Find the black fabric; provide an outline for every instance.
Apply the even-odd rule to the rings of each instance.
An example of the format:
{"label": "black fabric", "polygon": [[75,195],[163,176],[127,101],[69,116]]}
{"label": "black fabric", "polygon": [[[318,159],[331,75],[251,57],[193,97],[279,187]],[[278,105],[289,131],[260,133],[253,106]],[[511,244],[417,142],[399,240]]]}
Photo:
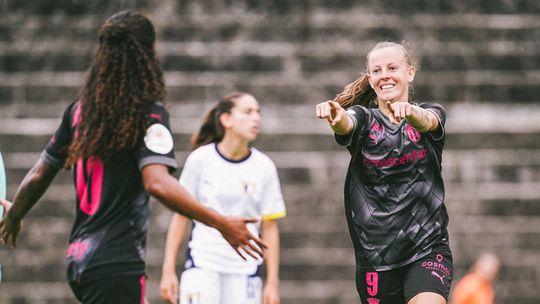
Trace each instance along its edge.
{"label": "black fabric", "polygon": [[[168,166],[171,170],[175,169],[174,148],[164,155],[150,150],[142,139],[135,149],[116,152],[106,163],[96,158],[78,160],[74,167],[74,182],[77,191],[76,204],[76,216],[70,237],[70,243],[67,254],[68,281],[82,281],[113,274],[122,274],[143,275],[145,266],[146,235],[149,217],[148,194],[144,189],[140,170],[143,164],[159,163]],[[79,118],[79,102],[74,102],[65,111],[61,124],[42,154],[42,158],[52,166],[62,167],[67,157],[67,149],[75,135],[74,128]],[[149,110],[149,126],[160,124],[170,131],[168,113],[160,103],[154,103]]]}
{"label": "black fabric", "polygon": [[403,304],[407,303],[415,296],[423,292],[429,292],[436,293],[448,299],[449,294],[453,277],[453,265],[452,256],[448,246],[444,244],[440,244],[435,247],[432,253],[408,265],[393,270],[374,272],[357,270],[356,275],[356,287],[361,299],[361,303],[376,304]]}
{"label": "black fabric", "polygon": [[96,280],[92,280],[82,283],[75,281],[69,282],[70,286],[78,301],[84,304],[140,304],[144,303],[145,284],[145,280],[144,276],[136,275],[126,276],[128,275],[114,275],[108,277]]}
{"label": "black fabric", "polygon": [[345,185],[345,211],[349,229],[355,250],[357,269],[362,270],[374,269],[379,271],[393,269],[415,261],[431,252],[433,244],[447,233],[448,216],[443,202],[445,194],[441,171],[442,150],[444,145],[444,138],[445,111],[439,104],[425,103],[418,105],[433,112],[439,119],[440,127],[432,132],[420,133],[405,120],[398,125],[391,124],[387,117],[378,109],[370,109],[360,106],[354,106],[346,110],[356,124],[354,130],[351,134],[344,136],[335,135],[339,144],[346,146],[351,155]]}

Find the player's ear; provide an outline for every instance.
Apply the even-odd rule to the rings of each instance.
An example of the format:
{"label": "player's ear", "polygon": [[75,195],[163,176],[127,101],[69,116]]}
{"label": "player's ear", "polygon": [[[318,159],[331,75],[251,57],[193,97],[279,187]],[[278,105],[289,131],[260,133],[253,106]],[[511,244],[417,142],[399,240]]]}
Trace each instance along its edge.
{"label": "player's ear", "polygon": [[219,120],[221,124],[224,128],[230,128],[232,125],[232,119],[231,114],[227,112],[225,112],[220,115]]}

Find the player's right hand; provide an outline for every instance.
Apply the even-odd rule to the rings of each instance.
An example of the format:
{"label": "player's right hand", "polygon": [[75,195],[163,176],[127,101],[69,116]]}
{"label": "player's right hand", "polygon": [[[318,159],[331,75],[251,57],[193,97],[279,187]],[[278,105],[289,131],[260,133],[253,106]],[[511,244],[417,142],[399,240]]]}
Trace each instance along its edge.
{"label": "player's right hand", "polygon": [[178,278],[175,272],[171,272],[167,273],[163,272],[160,282],[160,295],[162,299],[168,303],[175,304],[179,304],[179,283]]}
{"label": "player's right hand", "polygon": [[221,233],[227,242],[231,245],[238,255],[240,255],[246,261],[246,257],[241,253],[244,253],[256,259],[259,257],[263,258],[263,249],[268,248],[259,238],[255,236],[246,228],[246,224],[251,223],[256,223],[260,221],[260,218],[227,217],[220,227],[216,227]]}
{"label": "player's right hand", "polygon": [[339,103],[331,100],[326,101],[316,105],[316,116],[321,119],[326,119],[333,127],[346,115],[344,110]]}

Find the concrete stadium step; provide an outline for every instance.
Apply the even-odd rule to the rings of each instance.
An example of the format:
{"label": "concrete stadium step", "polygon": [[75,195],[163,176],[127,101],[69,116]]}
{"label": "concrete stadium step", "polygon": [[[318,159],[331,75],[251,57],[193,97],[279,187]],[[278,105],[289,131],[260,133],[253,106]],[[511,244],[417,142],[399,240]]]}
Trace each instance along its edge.
{"label": "concrete stadium step", "polygon": [[[222,71],[233,72],[237,71],[263,73],[285,70],[289,54],[269,56],[255,54],[234,56],[229,55],[198,55],[200,56],[171,54],[161,57],[163,69],[167,71],[200,72],[212,71],[217,72]],[[427,74],[433,71],[448,70],[455,71],[484,70],[491,71],[514,71],[518,69],[522,71],[537,71],[540,67],[540,59],[533,54],[529,55],[518,54],[512,55],[464,55],[458,54],[446,55],[436,54],[421,56],[419,64],[422,68],[422,72]],[[88,53],[83,55],[72,54],[68,49],[62,52],[35,54],[30,56],[24,52],[0,55],[0,69],[4,72],[10,73],[17,72],[52,71],[58,72],[67,71],[83,71],[87,69],[91,61],[93,54]],[[336,70],[346,70],[352,66],[357,66],[360,70],[365,64],[365,58],[356,54],[346,55],[308,54],[298,56],[297,60],[304,72],[320,72]]]}
{"label": "concrete stadium step", "polygon": [[[312,13],[318,10],[330,12],[347,12],[359,7],[364,8],[363,13],[400,13],[420,13],[437,14],[442,13],[449,14],[480,13],[501,14],[532,13],[540,11],[540,6],[535,2],[524,2],[517,0],[494,0],[488,7],[481,1],[470,1],[465,5],[458,3],[452,3],[442,0],[424,1],[426,0],[416,0],[403,3],[399,1],[389,0],[367,2],[359,5],[354,1],[327,1],[321,0],[304,2],[272,1],[257,2],[243,0],[225,1],[182,1],[172,6],[176,13],[184,14],[197,12],[216,13],[222,13],[224,9],[245,12],[268,13],[276,16],[296,13],[303,14]],[[69,16],[76,17],[86,12],[100,13],[108,11],[113,12],[126,7],[130,7],[141,10],[150,10],[149,4],[141,1],[94,1],[90,3],[82,3],[65,0],[60,1],[43,1],[38,4],[31,5],[23,1],[8,2],[5,7],[15,13],[28,13],[40,16]]]}
{"label": "concrete stadium step", "polygon": [[[249,92],[258,98],[263,105],[293,105],[314,107],[316,103],[332,98],[342,90],[343,86],[357,78],[360,72],[331,71],[310,73],[303,76],[286,71],[257,73],[239,72],[199,72],[193,73],[167,72],[165,76],[169,94],[166,100],[169,105],[200,104],[207,104],[218,100],[220,96],[229,91],[240,90]],[[510,104],[534,106],[535,102],[539,100],[536,94],[536,85],[540,79],[540,70],[507,73],[487,70],[450,73],[436,72],[418,76],[415,82],[415,100],[436,100],[448,106],[465,104],[466,100],[475,100],[484,104]],[[83,72],[33,72],[29,74],[20,72],[14,73],[0,74],[0,117],[59,117],[68,103],[76,98],[83,80]]]}

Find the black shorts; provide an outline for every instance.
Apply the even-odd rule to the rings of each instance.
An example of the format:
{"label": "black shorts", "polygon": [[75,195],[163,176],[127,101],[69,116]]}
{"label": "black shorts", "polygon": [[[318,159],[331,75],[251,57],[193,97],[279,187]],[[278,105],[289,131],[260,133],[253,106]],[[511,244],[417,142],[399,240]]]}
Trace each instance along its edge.
{"label": "black shorts", "polygon": [[99,279],[81,283],[74,281],[69,283],[72,290],[78,300],[84,304],[137,304],[139,303],[144,304],[145,294],[145,276],[135,275],[119,275],[117,276],[110,276]]}
{"label": "black shorts", "polygon": [[361,303],[376,304],[404,304],[418,294],[424,292],[431,292],[439,294],[448,299],[453,276],[453,265],[451,251],[446,247],[439,247],[430,254],[412,263],[402,267],[386,271],[356,271],[356,287],[361,299]]}

